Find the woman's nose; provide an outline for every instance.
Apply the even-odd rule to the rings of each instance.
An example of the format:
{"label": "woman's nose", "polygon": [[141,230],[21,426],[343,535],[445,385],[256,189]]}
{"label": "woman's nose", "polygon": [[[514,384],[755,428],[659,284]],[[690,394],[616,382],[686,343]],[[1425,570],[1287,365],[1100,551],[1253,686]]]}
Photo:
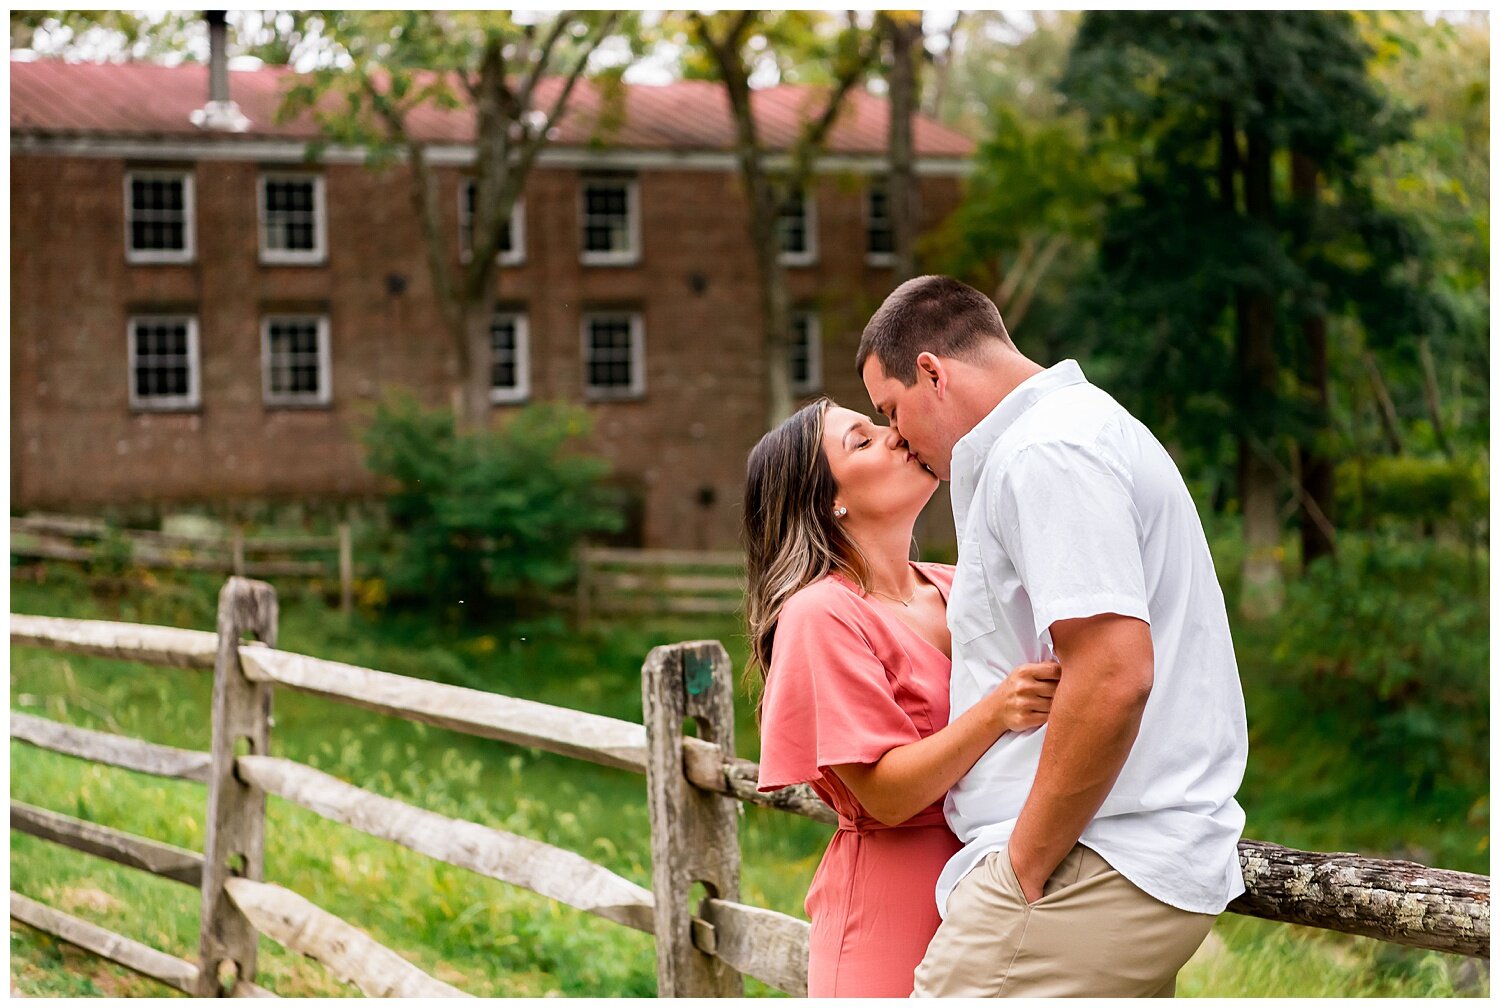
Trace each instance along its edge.
{"label": "woman's nose", "polygon": [[907,450],[907,445],[905,440],[894,427],[889,427],[885,436],[887,447],[892,450],[899,450],[903,451]]}

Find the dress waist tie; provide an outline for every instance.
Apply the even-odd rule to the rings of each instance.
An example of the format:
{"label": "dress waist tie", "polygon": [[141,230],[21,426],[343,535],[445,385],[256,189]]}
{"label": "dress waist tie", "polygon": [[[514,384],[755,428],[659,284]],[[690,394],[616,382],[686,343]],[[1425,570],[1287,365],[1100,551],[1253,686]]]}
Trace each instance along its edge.
{"label": "dress waist tie", "polygon": [[863,816],[853,819],[840,815],[838,819],[838,829],[860,834],[891,829],[932,826],[948,826],[941,808],[929,808],[901,823],[894,825],[884,823],[872,816]]}

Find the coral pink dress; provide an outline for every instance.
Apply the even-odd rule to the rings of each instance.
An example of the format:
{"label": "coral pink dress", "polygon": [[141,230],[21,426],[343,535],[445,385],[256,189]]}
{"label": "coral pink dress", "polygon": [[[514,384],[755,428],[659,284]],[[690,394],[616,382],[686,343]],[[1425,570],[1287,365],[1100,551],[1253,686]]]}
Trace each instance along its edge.
{"label": "coral pink dress", "polygon": [[[897,827],[888,827],[869,815],[830,767],[849,763],[873,763],[892,748],[918,741],[948,724],[951,660],[874,599],[863,599],[854,585],[839,574],[832,574],[794,594],[782,611],[775,634],[762,711],[759,789],[765,791],[805,781],[839,814],[839,827],[815,874],[805,903],[811,922],[809,997],[906,997],[912,992],[914,972],[940,922],[935,900],[935,883],[946,861],[962,847],[945,824],[941,800]],[[938,587],[946,603],[953,578],[952,566],[914,563],[918,572]]]}

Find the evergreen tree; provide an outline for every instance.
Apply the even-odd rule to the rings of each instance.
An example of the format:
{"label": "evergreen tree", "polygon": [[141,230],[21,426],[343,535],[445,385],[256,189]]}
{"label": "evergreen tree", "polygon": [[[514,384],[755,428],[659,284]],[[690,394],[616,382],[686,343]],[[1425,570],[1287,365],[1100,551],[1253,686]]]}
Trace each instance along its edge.
{"label": "evergreen tree", "polygon": [[1328,345],[1334,316],[1353,320],[1374,343],[1441,328],[1444,313],[1423,285],[1422,251],[1415,232],[1371,200],[1367,167],[1370,156],[1405,136],[1411,119],[1369,77],[1370,49],[1349,12],[1092,12],[1081,23],[1062,88],[1088,114],[1093,141],[1132,151],[1135,179],[1106,215],[1095,285],[1079,307],[1101,327],[1136,387],[1156,394],[1138,405],[1150,420],[1169,421],[1211,459],[1232,446],[1247,549],[1242,600],[1246,613],[1265,616],[1279,607],[1282,491],[1291,489],[1304,520],[1304,561],[1333,549],[1333,428],[1328,403]]}

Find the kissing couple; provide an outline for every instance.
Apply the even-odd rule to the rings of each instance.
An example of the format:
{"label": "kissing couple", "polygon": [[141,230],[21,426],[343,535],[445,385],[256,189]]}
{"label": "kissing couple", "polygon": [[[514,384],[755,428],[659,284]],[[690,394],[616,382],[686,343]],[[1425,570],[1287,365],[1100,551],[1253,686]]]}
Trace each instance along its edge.
{"label": "kissing couple", "polygon": [[[808,782],[840,819],[809,890],[809,996],[1172,996],[1178,972],[1243,885],[1237,850],[1245,815],[1235,799],[1248,755],[1245,711],[1222,593],[1195,505],[1174,462],[1153,434],[1067,359],[1046,369],[1020,353],[988,297],[949,277],[923,276],[904,283],[887,298],[864,329],[855,364],[882,424],[824,398],[807,405],[762,438],[749,457],[743,519],[752,664],[762,677],[760,790]],[[913,527],[941,480],[949,481],[959,556],[957,566],[910,561]]]}

